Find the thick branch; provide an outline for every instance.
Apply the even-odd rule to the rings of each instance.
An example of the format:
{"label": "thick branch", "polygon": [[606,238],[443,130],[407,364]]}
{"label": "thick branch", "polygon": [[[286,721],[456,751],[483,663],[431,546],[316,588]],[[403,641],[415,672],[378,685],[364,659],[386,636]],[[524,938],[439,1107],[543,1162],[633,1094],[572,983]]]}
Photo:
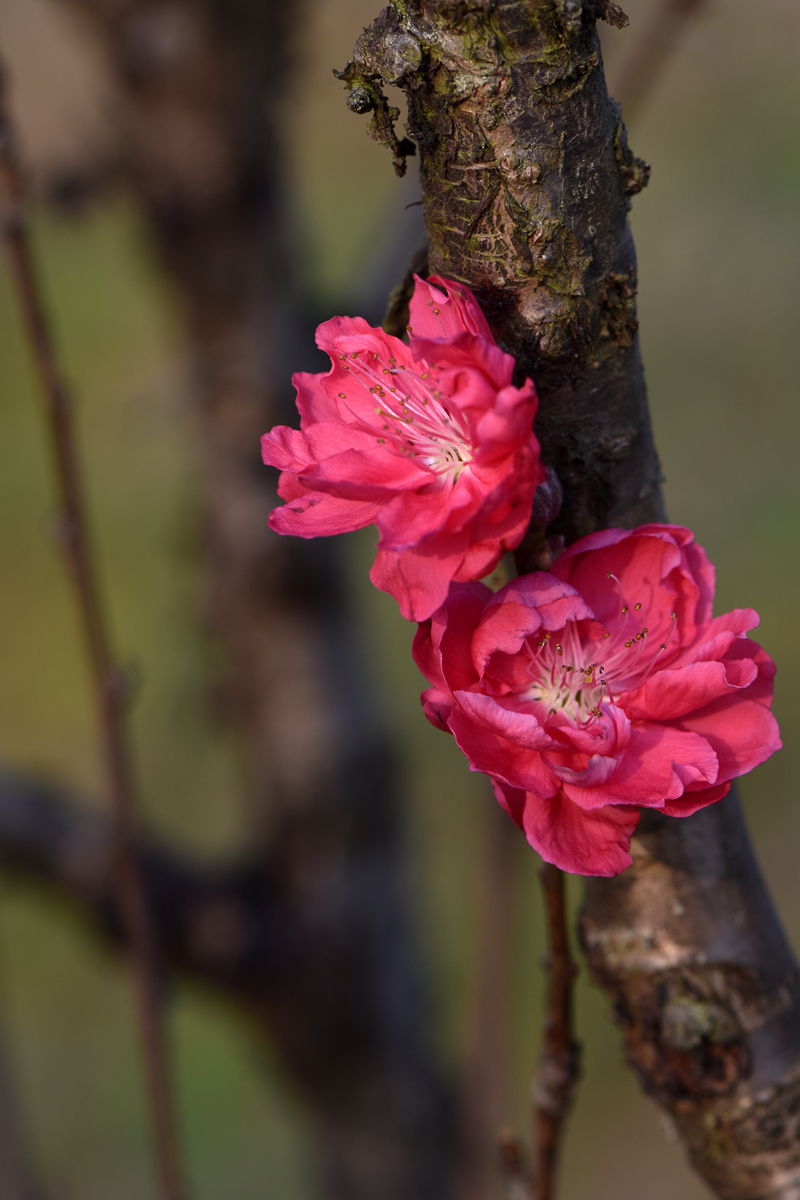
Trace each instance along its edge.
{"label": "thick branch", "polygon": [[[434,0],[396,0],[360,38],[347,78],[353,87],[361,76],[403,86],[409,98],[410,131],[420,150],[431,270],[463,280],[476,291],[499,340],[518,358],[521,373],[534,375],[542,402],[537,423],[546,463],[556,467],[565,489],[565,504],[555,530],[571,540],[594,529],[663,519],[658,462],[653,446],[637,340],[635,259],[626,217],[630,196],[646,183],[649,168],[630,153],[618,108],[607,95],[594,21],[608,6],[579,0],[501,0],[487,6]],[[587,890],[583,929],[593,971],[615,1000],[645,1086],[673,1112],[698,1168],[719,1196],[731,1200],[796,1200],[800,1187],[794,1110],[800,1028],[794,965],[764,889],[734,799],[680,821],[645,815],[635,864],[618,880],[593,880]]]}
{"label": "thick branch", "polygon": [[644,810],[633,846],[634,865],[619,878],[588,881],[580,928],[594,978],[612,995],[616,1019],[623,1030],[628,1057],[647,1091],[672,1114],[695,1167],[722,1200],[794,1200],[800,1193],[800,987],[796,963],[772,907],[752,853],[737,795],[733,791],[728,798],[680,822]]}

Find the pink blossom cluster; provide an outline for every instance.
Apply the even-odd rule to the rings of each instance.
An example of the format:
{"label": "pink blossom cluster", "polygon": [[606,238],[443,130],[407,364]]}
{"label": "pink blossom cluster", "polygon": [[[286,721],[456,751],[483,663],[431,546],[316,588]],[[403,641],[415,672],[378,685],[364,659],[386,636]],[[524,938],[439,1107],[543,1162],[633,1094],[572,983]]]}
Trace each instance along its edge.
{"label": "pink blossom cluster", "polygon": [[278,426],[262,437],[262,459],[281,470],[278,491],[287,504],[274,510],[269,521],[276,532],[308,537],[347,532],[375,523],[379,531],[378,551],[370,576],[374,585],[396,597],[405,618],[424,621],[446,600],[450,583],[481,578],[493,570],[504,552],[519,545],[530,519],[534,493],[544,474],[532,425],[539,400],[529,379],[520,389],[511,383],[516,361],[497,346],[478,303],[466,288],[434,278],[427,282],[418,279],[410,307],[409,345],[358,318],[336,317],[318,327],[316,344],[332,358],[328,373],[294,375],[301,430]]}
{"label": "pink blossom cluster", "polygon": [[563,551],[550,568],[515,579],[496,592],[478,581],[494,569],[503,553],[518,546],[529,524],[539,484],[545,512],[550,491],[532,425],[538,398],[531,382],[513,386],[514,359],[497,346],[474,296],[460,284],[418,280],[410,308],[409,345],[356,318],[335,318],[318,328],[317,342],[333,363],[328,373],[295,375],[301,430],[277,427],[262,438],[264,462],[280,468],[279,494],[287,502],[270,515],[275,530],[307,537],[346,532],[375,522],[380,536],[371,581],[396,598],[405,617],[419,622],[413,657],[431,685],[421,696],[427,719],[453,735],[473,769],[490,775],[497,798],[545,861],[583,875],[614,876],[630,864],[629,844],[643,806],[680,818],[724,797],[734,779],[764,761],[781,745],[771,706],[774,663],[747,634],[760,620],[751,608],[713,617],[714,569],[688,529],[668,524],[605,530],[581,539]]}

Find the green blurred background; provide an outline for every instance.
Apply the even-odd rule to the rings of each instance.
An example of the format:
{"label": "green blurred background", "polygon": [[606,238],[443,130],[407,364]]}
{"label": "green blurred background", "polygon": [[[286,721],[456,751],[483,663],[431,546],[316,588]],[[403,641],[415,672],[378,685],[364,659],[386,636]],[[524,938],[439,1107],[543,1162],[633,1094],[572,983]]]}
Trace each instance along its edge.
{"label": "green blurred background", "polygon": [[[793,733],[800,716],[794,683],[800,652],[793,633],[800,585],[800,427],[796,362],[800,260],[800,12],[794,0],[715,0],[694,22],[630,130],[632,149],[653,164],[652,183],[634,202],[643,351],[671,518],[691,526],[718,568],[718,611],[752,604],[762,615],[760,638],[778,662],[775,708],[787,748],[744,781],[743,792],[762,864],[791,937],[800,943],[797,880],[800,816],[793,791],[800,755]],[[246,840],[250,816],[232,740],[211,718],[209,696],[217,661],[201,626],[202,584],[198,528],[199,477],[181,327],[134,210],[112,196],[67,219],[41,206],[35,217],[36,248],[67,371],[80,400],[79,421],[97,542],[116,644],[140,681],[132,728],[146,815],[163,835],[209,857],[231,854]],[[0,879],[0,990],[33,1156],[54,1198],[128,1200],[150,1194],[148,1151],[129,995],[117,965],[64,906],[16,881]],[[100,789],[94,729],[73,606],[52,537],[53,487],[40,404],[7,275],[0,282],[0,760],[97,796]],[[412,631],[365,578],[375,534],[369,530],[349,538],[353,598],[380,704],[410,752],[405,767],[416,903],[443,1059],[458,1064],[472,980],[478,843],[487,790],[450,741],[427,725],[418,706],[419,677],[408,654]],[[330,68],[343,66],[358,33],[380,6],[367,0],[309,0],[309,16],[297,33],[297,86],[286,98],[286,143],[297,198],[294,237],[307,297],[324,311],[356,310],[420,193],[415,180],[396,181],[387,153],[365,137],[364,120],[349,113]],[[270,1054],[217,998],[184,988],[175,995],[173,1022],[188,1162],[195,1200],[314,1200],[303,1110]],[[604,998],[581,978],[578,1019],[587,1070],[566,1144],[562,1200],[694,1200],[707,1194],[623,1064]],[[33,180],[103,155],[115,118],[98,55],[56,0],[0,0],[0,44],[11,66],[14,103]],[[526,1131],[529,1082],[540,1032],[542,942],[535,855],[520,841],[508,1121]],[[631,0],[630,29],[603,33],[610,87],[655,3]]]}

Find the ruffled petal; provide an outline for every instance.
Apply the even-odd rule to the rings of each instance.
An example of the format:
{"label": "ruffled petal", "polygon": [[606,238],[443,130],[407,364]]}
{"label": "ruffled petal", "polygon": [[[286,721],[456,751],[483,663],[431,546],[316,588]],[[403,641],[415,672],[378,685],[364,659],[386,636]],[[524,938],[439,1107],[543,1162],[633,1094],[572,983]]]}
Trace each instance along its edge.
{"label": "ruffled petal", "polygon": [[497,733],[488,722],[476,720],[474,715],[466,712],[459,703],[451,712],[448,723],[457,743],[469,760],[471,769],[485,773],[514,787],[520,787],[526,790],[536,788],[538,793],[546,796],[554,795],[560,783],[544,764],[539,754],[514,743]]}
{"label": "ruffled petal", "polygon": [[372,524],[381,506],[375,503],[344,499],[327,494],[306,490],[303,495],[272,511],[269,518],[269,526],[278,533],[308,538],[350,532]]}
{"label": "ruffled petal", "polygon": [[406,620],[425,621],[441,606],[447,596],[451,580],[457,571],[469,543],[468,530],[456,534],[423,542],[419,546],[398,552],[379,549],[369,577],[377,588],[391,594],[398,603],[402,614]]}
{"label": "ruffled petal", "polygon": [[719,762],[718,782],[725,782],[748,772],[767,759],[782,746],[776,719],[765,705],[758,701],[736,695],[731,697],[724,697],[676,722],[680,728],[698,733],[714,748]]}
{"label": "ruffled petal", "polygon": [[757,674],[757,666],[751,659],[726,662],[699,662],[674,670],[656,671],[640,689],[619,696],[619,702],[631,718],[658,721],[681,717],[705,706],[718,698],[741,690],[753,682]]}
{"label": "ruffled petal", "polygon": [[526,638],[542,629],[547,631],[561,629],[567,620],[591,619],[593,614],[583,597],[568,584],[545,572],[535,572],[511,581],[490,599],[473,640],[473,656],[478,670],[482,672],[492,654],[498,651],[512,655],[518,652]]}
{"label": "ruffled petal", "polygon": [[665,800],[680,797],[686,785],[681,777],[673,768],[676,763],[681,765],[687,782],[701,780],[709,785],[717,782],[719,765],[715,750],[703,736],[669,726],[652,723],[636,725],[636,736],[618,761],[617,768],[607,779],[589,787],[565,781],[564,790],[572,801],[584,808],[591,809],[607,804],[629,803],[650,807],[662,807]]}
{"label": "ruffled petal", "polygon": [[523,829],[529,842],[545,861],[554,864],[562,870],[577,874],[608,877],[621,873],[631,864],[630,841],[639,819],[638,808],[625,805],[613,805],[587,812],[576,806],[561,791],[551,798],[544,799],[534,794],[495,784],[495,794],[504,808]]}

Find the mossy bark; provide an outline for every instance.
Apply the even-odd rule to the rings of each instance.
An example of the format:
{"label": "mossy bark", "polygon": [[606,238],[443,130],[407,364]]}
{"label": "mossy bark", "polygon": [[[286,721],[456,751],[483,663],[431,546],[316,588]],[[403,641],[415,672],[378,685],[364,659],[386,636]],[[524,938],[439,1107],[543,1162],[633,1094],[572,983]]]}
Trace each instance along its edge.
{"label": "mossy bark", "polygon": [[[342,78],[366,97],[390,82],[405,89],[409,106],[408,131],[419,149],[431,271],[463,281],[475,290],[499,342],[517,357],[520,376],[533,376],[542,402],[536,424],[545,461],[557,470],[565,490],[564,508],[551,531],[571,540],[599,528],[664,519],[658,460],[653,444],[637,337],[635,256],[627,220],[631,196],[645,185],[650,169],[630,152],[620,113],[606,91],[595,17],[622,22],[616,6],[575,0],[395,0],[362,35]],[[787,1200],[800,1196],[800,1015],[796,967],[760,878],[735,796],[683,821],[644,814],[631,868],[618,879],[589,881],[582,921],[583,938],[594,977],[611,994],[633,1064],[647,1090],[671,1112],[698,1170],[717,1195],[728,1200]]]}

